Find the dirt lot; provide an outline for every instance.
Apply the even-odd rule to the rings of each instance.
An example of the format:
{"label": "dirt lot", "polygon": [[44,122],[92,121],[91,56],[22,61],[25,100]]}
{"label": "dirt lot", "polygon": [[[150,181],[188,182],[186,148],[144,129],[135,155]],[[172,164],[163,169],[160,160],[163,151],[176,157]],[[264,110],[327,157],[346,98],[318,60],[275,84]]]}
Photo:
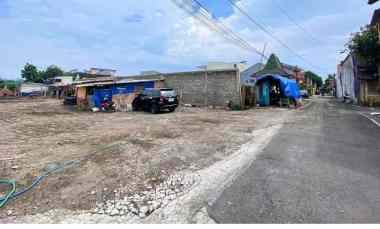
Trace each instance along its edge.
{"label": "dirt lot", "polygon": [[180,108],[174,113],[166,113],[155,115],[144,113],[93,113],[79,112],[63,106],[60,101],[49,99],[20,99],[22,100],[0,101],[0,178],[16,179],[20,188],[27,185],[49,165],[75,160],[81,160],[79,164],[60,173],[51,175],[35,189],[0,210],[0,218],[7,217],[7,212],[12,211],[12,215],[20,216],[41,213],[54,209],[83,210],[94,209],[98,198],[111,198],[116,188],[127,187],[129,194],[139,190],[147,183],[154,183],[180,171],[195,171],[209,166],[235,152],[241,145],[250,140],[252,131],[280,123],[279,115],[287,110],[274,109],[239,111],[235,112],[194,108]]}

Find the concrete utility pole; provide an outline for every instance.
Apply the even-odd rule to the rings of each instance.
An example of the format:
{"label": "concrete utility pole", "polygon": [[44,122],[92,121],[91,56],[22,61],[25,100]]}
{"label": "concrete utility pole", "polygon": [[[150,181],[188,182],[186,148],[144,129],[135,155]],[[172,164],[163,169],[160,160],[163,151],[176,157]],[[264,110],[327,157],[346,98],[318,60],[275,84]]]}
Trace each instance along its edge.
{"label": "concrete utility pole", "polygon": [[261,62],[260,60],[261,64],[265,64],[262,62],[264,62],[264,58],[267,45],[267,43],[265,43],[263,49],[262,54],[264,55],[262,56],[261,57]]}
{"label": "concrete utility pole", "polygon": [[207,67],[205,70],[205,106],[208,106],[208,76]]}

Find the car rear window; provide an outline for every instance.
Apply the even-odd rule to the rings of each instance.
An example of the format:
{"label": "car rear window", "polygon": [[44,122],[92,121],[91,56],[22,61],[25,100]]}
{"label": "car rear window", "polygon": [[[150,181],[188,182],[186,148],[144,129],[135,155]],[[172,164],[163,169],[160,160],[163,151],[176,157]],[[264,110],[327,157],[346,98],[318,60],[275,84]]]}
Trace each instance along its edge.
{"label": "car rear window", "polygon": [[177,96],[176,92],[173,90],[161,90],[161,96],[168,97],[173,97]]}

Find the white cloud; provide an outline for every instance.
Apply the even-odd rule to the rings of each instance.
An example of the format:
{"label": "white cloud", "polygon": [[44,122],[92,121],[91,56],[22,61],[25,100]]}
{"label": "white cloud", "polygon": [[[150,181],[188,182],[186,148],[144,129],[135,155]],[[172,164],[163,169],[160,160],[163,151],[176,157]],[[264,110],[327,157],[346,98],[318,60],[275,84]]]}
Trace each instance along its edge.
{"label": "white cloud", "polygon": [[[0,12],[0,25],[3,33],[0,37],[0,50],[6,57],[0,63],[0,74],[11,77],[18,77],[23,64],[29,61],[43,68],[53,63],[68,69],[76,68],[80,69],[95,66],[119,69],[120,74],[134,74],[142,70],[155,69],[161,71],[187,70],[209,61],[236,61],[247,60],[252,63],[260,59],[258,55],[228,43],[224,39],[184,13],[168,0],[145,0],[135,1],[111,0],[106,3],[102,0],[70,0],[64,1],[42,0],[21,0],[17,1],[8,1],[6,14]],[[342,49],[345,41],[351,32],[358,30],[359,26],[368,22],[372,11],[364,2],[354,0],[348,1],[345,8],[332,10],[322,15],[323,10],[313,12],[309,10],[299,20],[300,24],[320,40],[320,44],[311,41],[296,27],[275,11],[272,5],[267,0],[242,0],[237,3],[268,26],[283,41],[315,63],[333,72],[339,59],[338,50]],[[268,49],[279,54],[283,61],[307,68],[307,64],[296,58],[285,49],[270,39],[261,31],[235,10],[233,14],[221,20],[260,50],[267,42],[269,45]],[[323,5],[328,0],[321,2],[321,8],[328,7]],[[350,10],[349,6],[358,8]]]}

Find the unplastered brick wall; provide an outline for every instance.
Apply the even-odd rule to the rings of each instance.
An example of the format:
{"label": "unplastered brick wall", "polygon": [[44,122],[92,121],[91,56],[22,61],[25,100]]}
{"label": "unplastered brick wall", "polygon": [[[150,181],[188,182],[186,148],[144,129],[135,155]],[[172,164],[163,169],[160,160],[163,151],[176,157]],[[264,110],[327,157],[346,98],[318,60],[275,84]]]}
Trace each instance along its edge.
{"label": "unplastered brick wall", "polygon": [[231,101],[233,105],[241,105],[240,89],[239,72],[236,70],[227,70],[223,71],[207,71],[207,73],[203,71],[191,72],[164,74],[165,82],[165,86],[176,90],[180,97],[183,104],[190,104],[200,106],[225,106],[228,101]]}

